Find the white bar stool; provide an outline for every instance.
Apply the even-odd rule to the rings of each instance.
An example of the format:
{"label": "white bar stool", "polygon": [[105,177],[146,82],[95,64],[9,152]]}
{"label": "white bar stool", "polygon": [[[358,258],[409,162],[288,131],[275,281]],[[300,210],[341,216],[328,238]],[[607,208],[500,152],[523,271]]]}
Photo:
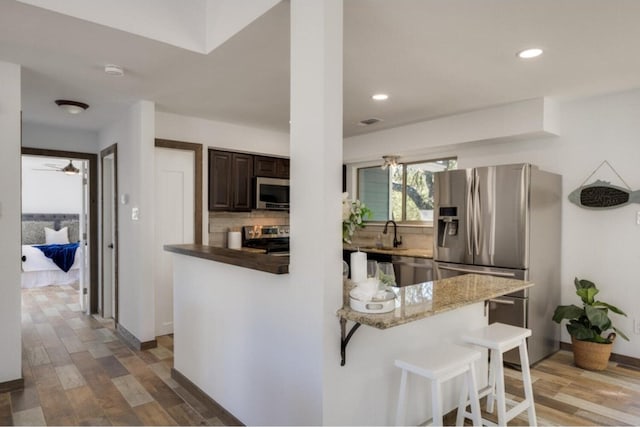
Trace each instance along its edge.
{"label": "white bar stool", "polygon": [[[529,426],[537,426],[535,408],[526,342],[526,338],[531,336],[531,330],[500,323],[494,323],[486,327],[468,333],[463,336],[464,341],[489,349],[490,353],[489,379],[488,386],[478,392],[480,398],[487,396],[487,412],[493,413],[495,400],[497,401],[498,419],[498,425],[506,426],[508,422],[526,410],[528,415]],[[506,406],[503,360],[503,353],[519,346],[520,358],[525,399],[519,403],[509,400],[509,405],[516,405],[507,411]],[[461,422],[463,415],[459,411],[457,422]],[[489,425],[496,425],[484,419],[483,423]],[[470,415],[465,412],[464,416]]]}
{"label": "white bar stool", "polygon": [[[395,359],[395,366],[402,369],[396,420],[396,425],[405,425],[407,381],[409,372],[427,378],[431,380],[432,414],[433,425],[442,425],[442,394],[441,387],[442,383],[465,373],[466,381],[460,396],[460,402],[466,402],[468,398],[471,403],[471,415],[474,425],[481,426],[481,414],[475,376],[474,362],[480,359],[482,353],[473,349],[452,344],[439,346],[435,348],[429,348],[403,356],[402,359]],[[457,410],[465,412],[465,407]]]}

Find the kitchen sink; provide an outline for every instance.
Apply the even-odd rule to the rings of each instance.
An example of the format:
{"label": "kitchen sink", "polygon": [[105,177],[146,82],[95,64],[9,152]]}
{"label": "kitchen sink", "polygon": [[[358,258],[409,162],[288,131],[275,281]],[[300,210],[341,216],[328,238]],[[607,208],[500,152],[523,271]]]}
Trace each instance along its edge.
{"label": "kitchen sink", "polygon": [[[427,258],[408,256],[402,254],[412,250],[404,248],[389,248],[389,249],[373,247],[360,247],[360,251],[367,252],[367,259],[382,262],[388,262],[392,263],[398,286],[406,286],[433,280],[432,260]],[[344,259],[348,264],[350,260],[349,255],[354,250],[344,250]]]}

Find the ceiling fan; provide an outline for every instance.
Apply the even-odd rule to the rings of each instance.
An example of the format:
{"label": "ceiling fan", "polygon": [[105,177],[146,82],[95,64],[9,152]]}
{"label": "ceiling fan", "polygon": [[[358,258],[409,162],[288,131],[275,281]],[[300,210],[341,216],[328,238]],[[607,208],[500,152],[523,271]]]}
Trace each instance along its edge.
{"label": "ceiling fan", "polygon": [[66,166],[62,167],[56,164],[45,164],[43,165],[49,169],[32,169],[34,170],[43,171],[47,171],[62,172],[68,175],[77,175],[81,170],[74,166],[72,160],[69,160],[69,162]]}

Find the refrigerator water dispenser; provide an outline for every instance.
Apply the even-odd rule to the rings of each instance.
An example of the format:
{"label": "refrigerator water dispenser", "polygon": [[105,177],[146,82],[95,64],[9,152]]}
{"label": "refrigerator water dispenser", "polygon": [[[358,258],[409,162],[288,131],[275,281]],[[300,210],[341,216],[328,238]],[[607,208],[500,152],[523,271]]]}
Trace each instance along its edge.
{"label": "refrigerator water dispenser", "polygon": [[459,220],[457,216],[457,207],[440,207],[438,211],[438,232],[437,241],[439,247],[446,247],[446,241],[448,236],[456,236],[458,233]]}

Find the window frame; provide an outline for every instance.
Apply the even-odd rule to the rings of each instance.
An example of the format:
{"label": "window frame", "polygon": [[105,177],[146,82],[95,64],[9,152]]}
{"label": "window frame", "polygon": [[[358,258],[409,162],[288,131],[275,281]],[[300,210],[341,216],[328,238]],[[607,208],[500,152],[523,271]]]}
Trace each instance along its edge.
{"label": "window frame", "polygon": [[[441,161],[449,161],[453,160],[458,161],[458,155],[452,155],[433,159],[417,160],[398,162],[399,167],[401,165],[403,169],[402,174],[401,206],[402,212],[400,220],[394,220],[398,225],[422,227],[423,226],[432,226],[434,221],[420,220],[407,220],[406,217],[407,213],[406,206],[407,201],[406,198],[407,166],[425,163]],[[361,180],[359,170],[364,169],[379,167],[379,165],[367,165],[363,164],[359,166],[354,165],[355,175],[355,193],[359,199],[360,197]],[[387,220],[366,220],[366,224],[379,225],[384,224]],[[389,201],[389,212],[392,212],[392,203],[391,194],[390,192]],[[389,181],[390,186],[392,185],[391,178]]]}

